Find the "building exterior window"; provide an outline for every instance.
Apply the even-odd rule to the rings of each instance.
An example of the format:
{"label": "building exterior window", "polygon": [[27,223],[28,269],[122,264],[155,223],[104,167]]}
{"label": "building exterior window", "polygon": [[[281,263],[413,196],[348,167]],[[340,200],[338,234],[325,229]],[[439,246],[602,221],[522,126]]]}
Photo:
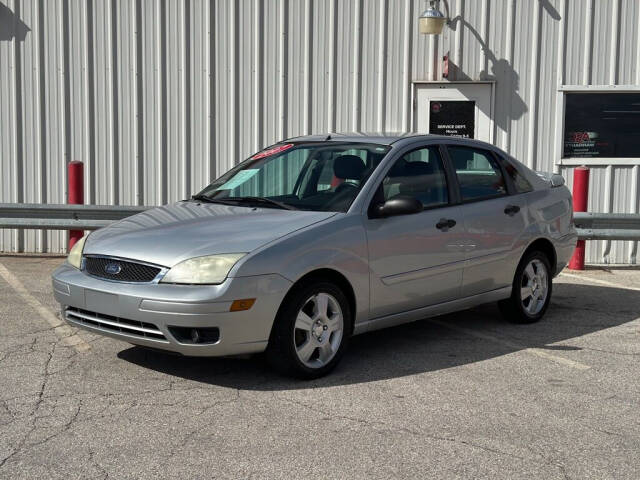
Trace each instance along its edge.
{"label": "building exterior window", "polygon": [[565,100],[564,141],[563,158],[577,157],[640,158],[640,92],[616,93],[604,93],[600,92],[586,93],[567,93]]}

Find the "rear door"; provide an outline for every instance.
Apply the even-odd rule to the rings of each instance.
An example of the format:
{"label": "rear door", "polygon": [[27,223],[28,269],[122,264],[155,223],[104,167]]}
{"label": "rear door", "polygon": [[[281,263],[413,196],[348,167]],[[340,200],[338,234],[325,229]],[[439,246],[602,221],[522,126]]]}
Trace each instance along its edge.
{"label": "rear door", "polygon": [[464,254],[459,241],[463,231],[461,207],[453,204],[450,187],[455,183],[452,172],[445,169],[439,146],[426,146],[408,152],[395,161],[379,186],[372,204],[378,204],[399,195],[417,198],[423,205],[424,210],[419,213],[382,218],[369,218],[364,221],[368,240],[371,290],[371,318],[377,318],[455,299],[460,295]]}
{"label": "rear door", "polygon": [[457,145],[447,145],[447,151],[458,181],[465,234],[462,243],[466,252],[465,268],[463,274],[462,297],[475,295],[511,285],[522,247],[523,236],[526,226],[526,215],[527,205],[524,195],[515,194],[512,182],[498,157],[493,152],[479,148]]}

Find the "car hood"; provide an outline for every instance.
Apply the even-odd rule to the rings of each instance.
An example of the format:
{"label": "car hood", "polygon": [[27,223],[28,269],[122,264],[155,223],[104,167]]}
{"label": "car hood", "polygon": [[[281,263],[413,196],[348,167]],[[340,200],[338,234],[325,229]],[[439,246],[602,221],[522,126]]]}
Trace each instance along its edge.
{"label": "car hood", "polygon": [[189,258],[214,254],[250,252],[287,234],[334,216],[336,212],[320,212],[244,207],[188,202],[187,201],[152,209],[125,219],[93,233],[88,237],[84,249],[84,254],[97,254],[133,259],[169,267]]}

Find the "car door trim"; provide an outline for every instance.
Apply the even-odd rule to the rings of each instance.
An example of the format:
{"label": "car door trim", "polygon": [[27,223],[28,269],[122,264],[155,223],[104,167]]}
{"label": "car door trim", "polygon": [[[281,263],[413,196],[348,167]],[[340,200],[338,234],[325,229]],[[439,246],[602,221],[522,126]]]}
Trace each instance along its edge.
{"label": "car door trim", "polygon": [[[436,275],[442,274],[457,270],[464,267],[465,263],[465,259],[459,261],[453,262],[415,270],[381,277],[381,281],[387,286],[430,277]],[[462,247],[459,245],[451,245],[451,247]]]}
{"label": "car door trim", "polygon": [[[381,277],[381,281],[387,286],[425,278],[454,271],[460,268],[464,268],[473,267],[492,262],[497,260],[501,260],[512,254],[513,249],[502,250],[502,251],[458,261],[426,268],[409,271]],[[450,247],[458,247],[467,251],[471,251],[476,246],[469,244],[463,244],[459,245],[450,245]]]}
{"label": "car door trim", "polygon": [[[513,250],[514,249],[510,248],[501,251],[479,256],[474,256],[465,260],[465,268],[474,267],[484,264],[496,261],[502,260],[512,254]],[[474,249],[471,248],[467,251],[471,251]],[[470,243],[468,246],[471,247]],[[473,247],[475,248],[475,244]]]}

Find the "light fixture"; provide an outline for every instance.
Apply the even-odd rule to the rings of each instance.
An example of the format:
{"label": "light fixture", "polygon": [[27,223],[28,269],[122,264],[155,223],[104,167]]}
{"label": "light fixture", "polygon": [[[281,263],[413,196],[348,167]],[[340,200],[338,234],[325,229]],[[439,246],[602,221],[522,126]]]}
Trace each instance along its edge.
{"label": "light fixture", "polygon": [[443,27],[447,20],[443,13],[436,8],[436,0],[431,0],[428,8],[419,16],[419,30],[421,34],[441,34]]}

